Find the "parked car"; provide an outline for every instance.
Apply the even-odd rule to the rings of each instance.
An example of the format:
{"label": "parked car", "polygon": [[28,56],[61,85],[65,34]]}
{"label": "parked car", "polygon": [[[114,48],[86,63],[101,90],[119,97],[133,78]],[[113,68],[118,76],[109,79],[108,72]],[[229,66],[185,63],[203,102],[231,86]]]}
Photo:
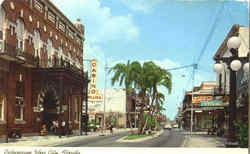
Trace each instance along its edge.
{"label": "parked car", "polygon": [[178,124],[174,124],[173,127],[174,128],[178,128]]}
{"label": "parked car", "polygon": [[164,130],[165,129],[171,130],[172,128],[170,124],[165,124],[164,126]]}

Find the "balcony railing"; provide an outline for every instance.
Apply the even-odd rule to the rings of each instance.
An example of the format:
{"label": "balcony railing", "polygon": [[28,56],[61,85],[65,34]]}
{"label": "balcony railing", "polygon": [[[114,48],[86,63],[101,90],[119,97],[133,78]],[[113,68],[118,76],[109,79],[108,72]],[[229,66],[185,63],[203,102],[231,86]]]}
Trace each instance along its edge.
{"label": "balcony railing", "polygon": [[23,65],[30,66],[30,67],[34,67],[37,62],[36,61],[35,57],[31,54],[26,51],[23,50],[19,48],[16,48],[16,46],[9,44],[4,41],[0,41],[0,56],[8,60],[15,61]]}
{"label": "balcony railing", "polygon": [[221,87],[221,89],[219,86],[216,86],[216,87],[212,89],[212,95],[215,96],[224,96],[229,94],[229,89],[227,88],[222,87],[224,88]]}
{"label": "balcony railing", "polygon": [[37,66],[39,68],[46,68],[50,69],[57,68],[61,68],[69,70],[78,74],[82,76],[87,79],[88,77],[88,73],[83,71],[83,67],[82,66],[78,67],[74,64],[71,64],[69,61],[65,60],[61,59],[63,58],[58,58],[54,56],[53,59],[39,59],[39,57],[36,57],[37,61],[36,67]]}
{"label": "balcony railing", "polygon": [[28,67],[47,68],[62,68],[67,69],[80,75],[87,79],[88,77],[88,73],[83,71],[83,67],[82,66],[78,67],[74,64],[72,64],[68,61],[61,58],[52,57],[54,58],[52,59],[48,58],[42,59],[41,60],[38,56],[36,57],[26,51],[21,50],[23,49],[17,48],[16,47],[16,46],[9,44],[4,41],[0,41],[0,57],[11,61],[15,61],[20,64]]}

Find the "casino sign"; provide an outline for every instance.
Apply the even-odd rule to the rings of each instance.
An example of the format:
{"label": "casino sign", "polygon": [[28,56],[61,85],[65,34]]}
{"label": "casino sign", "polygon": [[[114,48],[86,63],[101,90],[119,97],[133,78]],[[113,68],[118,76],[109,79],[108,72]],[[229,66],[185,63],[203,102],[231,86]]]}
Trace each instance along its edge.
{"label": "casino sign", "polygon": [[94,58],[92,61],[91,59],[91,75],[90,88],[88,92],[88,101],[91,102],[99,102],[103,101],[103,95],[99,93],[99,89],[98,91],[96,84],[97,80],[96,81],[97,77],[97,62]]}

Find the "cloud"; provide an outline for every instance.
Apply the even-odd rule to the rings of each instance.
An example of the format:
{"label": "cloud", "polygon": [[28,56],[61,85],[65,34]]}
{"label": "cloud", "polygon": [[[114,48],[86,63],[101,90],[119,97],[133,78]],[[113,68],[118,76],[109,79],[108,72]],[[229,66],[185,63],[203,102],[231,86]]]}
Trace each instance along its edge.
{"label": "cloud", "polygon": [[132,10],[137,11],[141,11],[145,13],[150,13],[152,11],[153,7],[163,2],[165,0],[122,0],[122,3]]}
{"label": "cloud", "polygon": [[98,43],[106,41],[115,40],[126,40],[128,41],[139,38],[139,28],[134,24],[133,19],[133,15],[129,14],[118,16],[112,15],[110,7],[101,6],[100,0],[63,0],[53,0],[52,2],[61,10],[72,20],[76,20],[76,18],[81,18],[83,23],[85,26],[86,35],[86,39],[90,40],[90,41]]}
{"label": "cloud", "polygon": [[236,0],[234,1],[245,2],[250,2],[250,0]]}

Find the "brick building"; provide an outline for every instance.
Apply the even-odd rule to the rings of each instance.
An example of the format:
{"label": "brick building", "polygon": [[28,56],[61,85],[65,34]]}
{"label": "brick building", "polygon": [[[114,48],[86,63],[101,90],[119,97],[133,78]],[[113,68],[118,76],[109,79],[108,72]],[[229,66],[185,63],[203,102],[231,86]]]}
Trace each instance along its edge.
{"label": "brick building", "polygon": [[50,0],[4,0],[0,7],[0,139],[3,138],[13,130],[21,131],[23,135],[28,134],[39,134],[42,124],[46,124],[47,128],[51,127],[51,122],[55,120],[59,120],[59,128],[78,130],[80,125],[80,117],[82,102],[86,102],[87,98],[87,93],[88,75],[83,70],[84,27],[79,20],[74,25]]}

